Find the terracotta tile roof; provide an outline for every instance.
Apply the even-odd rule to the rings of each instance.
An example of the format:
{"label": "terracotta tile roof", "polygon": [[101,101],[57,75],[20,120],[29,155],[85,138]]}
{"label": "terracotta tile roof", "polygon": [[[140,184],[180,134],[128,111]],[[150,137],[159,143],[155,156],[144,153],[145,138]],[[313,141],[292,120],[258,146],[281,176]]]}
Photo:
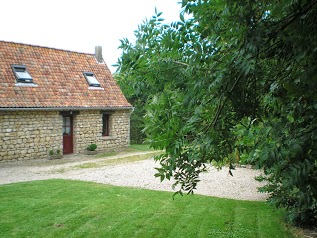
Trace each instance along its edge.
{"label": "terracotta tile roof", "polygon": [[[55,49],[46,47],[35,46],[10,42],[0,41],[0,109],[13,108],[106,108],[128,108],[132,107],[128,102],[113,78],[108,68],[105,63],[98,63],[94,54],[81,53]],[[10,65],[25,65],[34,82],[37,86],[26,86],[22,83],[18,84],[12,69]],[[89,86],[82,72],[93,72],[100,84],[103,90],[89,89]]]}

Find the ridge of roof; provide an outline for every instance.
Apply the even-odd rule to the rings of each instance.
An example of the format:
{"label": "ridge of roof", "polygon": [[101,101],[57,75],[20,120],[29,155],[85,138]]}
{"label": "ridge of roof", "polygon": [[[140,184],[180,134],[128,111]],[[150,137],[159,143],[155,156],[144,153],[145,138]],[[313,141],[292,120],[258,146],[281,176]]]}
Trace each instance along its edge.
{"label": "ridge of roof", "polygon": [[35,47],[49,49],[53,50],[69,52],[74,53],[89,55],[94,55],[92,56],[96,55],[94,53],[90,53],[77,51],[70,50],[58,48],[55,47],[43,46],[35,44],[26,43],[10,41],[2,40],[0,40],[0,44],[1,42],[6,43],[7,43],[19,45],[23,45],[33,47]]}

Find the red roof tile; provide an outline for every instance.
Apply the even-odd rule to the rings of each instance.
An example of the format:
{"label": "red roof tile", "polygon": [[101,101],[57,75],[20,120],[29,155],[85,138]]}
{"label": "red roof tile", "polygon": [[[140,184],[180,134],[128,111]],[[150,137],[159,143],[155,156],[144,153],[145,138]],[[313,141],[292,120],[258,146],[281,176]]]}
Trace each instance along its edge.
{"label": "red roof tile", "polygon": [[[0,41],[0,108],[93,108],[130,108],[132,107],[128,102],[113,78],[108,68],[105,63],[98,63],[94,55],[50,48],[9,42]],[[11,67],[12,64],[19,65],[25,65],[34,82],[37,86],[36,87],[26,86],[18,86],[17,82]],[[103,90],[89,89],[88,83],[82,72],[92,72],[99,82]]]}

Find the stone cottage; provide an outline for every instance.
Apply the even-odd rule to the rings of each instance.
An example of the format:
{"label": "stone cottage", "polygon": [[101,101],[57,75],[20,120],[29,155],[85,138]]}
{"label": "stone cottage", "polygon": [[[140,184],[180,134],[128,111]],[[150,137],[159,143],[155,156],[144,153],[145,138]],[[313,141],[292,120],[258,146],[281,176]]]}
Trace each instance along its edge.
{"label": "stone cottage", "polygon": [[97,144],[99,151],[106,151],[129,146],[130,114],[133,108],[128,102],[113,78],[102,57],[101,47],[96,47],[96,54],[90,54],[10,42],[0,41],[0,161],[9,160],[21,160],[43,158],[47,158],[50,150],[60,150],[62,154],[83,153],[88,145],[93,143]]}

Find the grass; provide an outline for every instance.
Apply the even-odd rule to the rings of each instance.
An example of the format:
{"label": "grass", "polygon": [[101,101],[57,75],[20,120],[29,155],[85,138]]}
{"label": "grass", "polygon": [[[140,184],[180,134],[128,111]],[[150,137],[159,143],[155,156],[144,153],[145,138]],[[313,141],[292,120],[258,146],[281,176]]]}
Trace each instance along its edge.
{"label": "grass", "polygon": [[[132,145],[129,147],[123,149],[119,151],[113,151],[96,155],[92,158],[95,160],[90,162],[88,161],[78,165],[71,166],[64,168],[53,170],[54,173],[64,173],[70,170],[77,169],[82,169],[99,168],[105,166],[121,164],[126,163],[130,163],[138,161],[145,160],[149,159],[157,155],[161,154],[161,151],[150,150],[148,145]],[[56,161],[50,162],[56,164],[60,164],[68,162],[67,160],[63,161]],[[134,152],[147,152],[139,154],[130,155],[128,154]],[[47,160],[43,165],[47,165]],[[114,158],[108,158],[112,156]]]}
{"label": "grass", "polygon": [[106,157],[115,156],[124,153],[128,153],[144,151],[155,151],[151,149],[150,149],[148,144],[131,144],[128,148],[124,148],[124,150],[105,152],[107,153],[101,153],[96,155],[95,158],[102,158]]}
{"label": "grass", "polygon": [[60,180],[49,180],[13,184],[0,186],[0,237],[130,237],[140,238],[145,237],[177,237],[230,237],[249,238],[260,237],[265,238],[280,237],[294,237],[282,221],[282,212],[274,209],[263,202],[254,202],[223,199],[197,195],[171,198],[173,193],[111,186],[87,182]]}
{"label": "grass", "polygon": [[130,148],[138,150],[145,151],[153,150],[154,149],[150,149],[149,144],[132,144],[131,143]]}
{"label": "grass", "polygon": [[146,160],[160,153],[158,152],[150,152],[150,153],[138,155],[134,155],[130,156],[122,157],[114,159],[106,160],[102,160],[95,162],[90,162],[79,165],[73,166],[75,167],[70,167],[70,169],[74,168],[75,169],[95,168],[97,168],[105,166],[121,164],[126,163],[130,163],[143,160]]}
{"label": "grass", "polygon": [[109,151],[111,152],[101,153],[94,156],[96,158],[102,158],[106,157],[115,156],[119,154],[121,152],[117,151]]}

